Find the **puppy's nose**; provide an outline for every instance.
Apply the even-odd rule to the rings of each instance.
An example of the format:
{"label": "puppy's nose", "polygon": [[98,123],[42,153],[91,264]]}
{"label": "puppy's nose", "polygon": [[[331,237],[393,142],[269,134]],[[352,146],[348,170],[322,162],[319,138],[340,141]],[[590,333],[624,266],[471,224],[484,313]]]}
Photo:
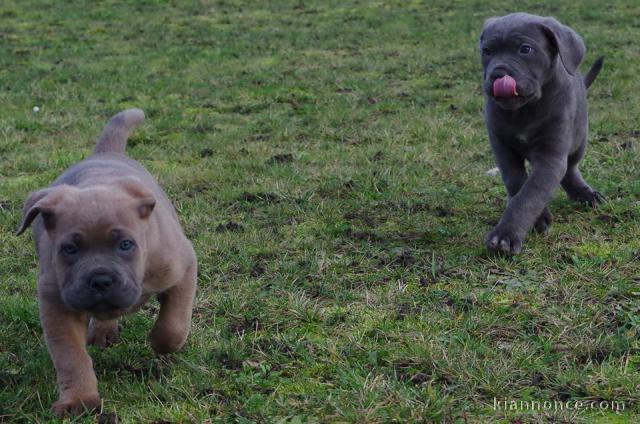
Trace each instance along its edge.
{"label": "puppy's nose", "polygon": [[94,290],[98,292],[105,292],[111,289],[115,282],[114,278],[110,274],[100,273],[95,275],[91,276],[88,283],[90,287]]}
{"label": "puppy's nose", "polygon": [[490,78],[492,81],[503,77],[506,75],[510,75],[510,73],[506,68],[500,67],[496,67],[498,68],[493,69],[490,74]]}

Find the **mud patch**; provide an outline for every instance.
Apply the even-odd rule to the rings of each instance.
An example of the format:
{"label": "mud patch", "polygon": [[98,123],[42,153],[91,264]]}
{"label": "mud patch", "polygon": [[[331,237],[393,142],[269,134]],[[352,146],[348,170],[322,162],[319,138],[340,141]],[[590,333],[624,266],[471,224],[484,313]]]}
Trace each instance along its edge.
{"label": "mud patch", "polygon": [[258,277],[262,275],[266,272],[266,267],[263,263],[259,262],[257,262],[253,264],[251,269],[250,274],[253,277]]}
{"label": "mud patch", "polygon": [[220,224],[215,228],[215,232],[219,233],[228,232],[240,232],[244,231],[244,227],[240,224],[232,221],[230,221],[224,224]]}
{"label": "mud patch", "polygon": [[351,211],[344,214],[343,217],[348,220],[352,221],[353,220],[359,220],[369,227],[374,227],[385,221],[385,220],[375,216],[368,211]]}
{"label": "mud patch", "polygon": [[455,215],[454,210],[450,208],[441,206],[439,206],[435,208],[435,215],[439,217],[450,217]]}
{"label": "mud patch", "polygon": [[205,148],[200,151],[200,157],[203,158],[209,157],[213,156],[214,152],[213,150],[209,148]]}
{"label": "mud patch", "polygon": [[278,164],[287,164],[293,162],[294,158],[292,154],[288,153],[283,153],[285,154],[278,154],[273,156],[265,162],[269,165]]}
{"label": "mud patch", "polygon": [[354,231],[350,228],[347,228],[343,233],[344,236],[351,239],[361,241],[365,241],[380,242],[384,240],[375,233],[366,231]]}
{"label": "mud patch", "polygon": [[97,415],[96,420],[97,424],[117,424],[120,422],[119,418],[116,413],[110,412],[104,412]]}
{"label": "mud patch", "polygon": [[416,262],[416,259],[411,251],[403,249],[395,253],[392,257],[383,259],[379,262],[379,266],[383,267],[387,266],[396,267],[408,267],[412,265]]}
{"label": "mud patch", "polygon": [[261,326],[257,317],[250,318],[245,316],[246,317],[231,317],[225,328],[228,334],[234,335],[242,335],[247,332],[260,330]]}

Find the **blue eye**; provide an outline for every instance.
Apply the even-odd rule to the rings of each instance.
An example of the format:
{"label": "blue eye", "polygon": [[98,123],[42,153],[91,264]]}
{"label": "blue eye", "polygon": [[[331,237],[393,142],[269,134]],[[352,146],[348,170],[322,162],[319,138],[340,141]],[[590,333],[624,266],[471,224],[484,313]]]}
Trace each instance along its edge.
{"label": "blue eye", "polygon": [[118,248],[122,251],[130,251],[134,249],[135,245],[133,241],[129,240],[123,240],[119,243]]}
{"label": "blue eye", "polygon": [[527,54],[531,53],[532,49],[531,46],[527,45],[528,44],[524,44],[520,46],[520,48],[519,52],[522,54]]}
{"label": "blue eye", "polygon": [[65,255],[69,255],[69,256],[77,254],[79,250],[77,246],[74,244],[70,243],[66,243],[62,245],[61,250]]}

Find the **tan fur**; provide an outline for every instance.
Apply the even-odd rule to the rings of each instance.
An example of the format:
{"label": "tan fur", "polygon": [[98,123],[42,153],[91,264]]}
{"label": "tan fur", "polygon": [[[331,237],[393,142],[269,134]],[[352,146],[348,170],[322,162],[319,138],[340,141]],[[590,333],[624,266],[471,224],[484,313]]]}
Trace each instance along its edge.
{"label": "tan fur", "polygon": [[[118,113],[104,131],[94,155],[66,171],[51,187],[32,194],[25,203],[24,217],[19,234],[33,222],[40,269],[38,292],[41,319],[46,343],[57,373],[59,400],[52,406],[56,415],[74,414],[101,406],[97,382],[86,347],[86,342],[102,347],[117,342],[119,337],[118,316],[136,311],[154,294],[160,301],[160,312],[150,335],[151,346],[159,353],[175,352],[185,344],[190,328],[192,308],[196,289],[197,261],[191,244],[184,235],[173,207],[153,178],[139,164],[121,154],[126,138],[132,127],[141,122],[142,111],[137,109]],[[125,230],[137,243],[135,257],[127,263],[126,270],[140,290],[135,302],[124,308],[98,312],[71,309],[64,300],[63,291],[69,289],[73,268],[61,258],[60,243],[72,236],[80,237],[88,252],[92,246],[108,246],[114,231],[118,234]],[[111,257],[118,262],[118,253],[96,249],[95,260],[108,264]],[[83,257],[88,267],[93,266],[91,257]]]}

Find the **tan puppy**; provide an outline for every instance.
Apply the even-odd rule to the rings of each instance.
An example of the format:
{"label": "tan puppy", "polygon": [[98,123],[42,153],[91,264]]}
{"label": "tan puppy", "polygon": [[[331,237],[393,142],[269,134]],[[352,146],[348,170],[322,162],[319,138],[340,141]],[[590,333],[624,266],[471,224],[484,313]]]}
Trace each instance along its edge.
{"label": "tan puppy", "polygon": [[127,137],[132,128],[144,121],[144,112],[139,109],[129,109],[114,116],[99,138],[93,155],[67,170],[50,187],[31,194],[25,202],[23,220],[17,234],[21,234],[32,223],[39,264],[38,296],[41,320],[48,349],[56,369],[59,399],[53,406],[53,412],[60,416],[77,413],[100,406],[96,377],[86,347],[87,343],[105,347],[119,338],[118,317],[136,310],[156,293],[161,309],[150,335],[151,345],[157,353],[168,353],[180,349],[188,336],[196,287],[197,261],[192,245],[184,235],[173,207],[153,177],[140,164],[124,155]]}

